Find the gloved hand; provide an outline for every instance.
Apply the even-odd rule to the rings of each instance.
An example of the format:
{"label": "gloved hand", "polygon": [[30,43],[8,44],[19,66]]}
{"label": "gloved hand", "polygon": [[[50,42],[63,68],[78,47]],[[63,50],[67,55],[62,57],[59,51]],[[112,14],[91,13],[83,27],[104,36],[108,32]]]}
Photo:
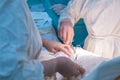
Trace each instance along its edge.
{"label": "gloved hand", "polygon": [[65,5],[61,4],[56,4],[51,7],[49,8],[51,9],[58,15],[60,15],[60,11],[64,9],[65,7]]}
{"label": "gloved hand", "polygon": [[42,63],[44,67],[44,72],[45,76],[52,76],[55,72],[59,72],[60,73],[65,77],[77,76],[84,73],[86,71],[84,69],[77,64],[72,61],[68,58],[64,57],[60,57],[46,61],[43,61]]}
{"label": "gloved hand", "polygon": [[63,44],[59,42],[51,41],[46,39],[42,39],[43,43],[43,46],[49,51],[53,53],[56,53],[61,51],[62,52],[63,52],[69,56],[72,54],[72,50],[70,46],[70,45]]}
{"label": "gloved hand", "polygon": [[77,64],[73,62],[73,61],[68,58],[64,57],[58,57],[57,59],[58,63],[57,67],[58,65],[57,71],[65,77],[68,77],[77,76],[81,74],[84,74],[85,70]]}
{"label": "gloved hand", "polygon": [[53,76],[54,74],[55,72],[56,74],[57,68],[57,63],[58,65],[57,60],[56,58],[54,59],[49,60],[40,62],[43,64],[44,70],[44,76]]}
{"label": "gloved hand", "polygon": [[65,44],[71,45],[70,44],[72,43],[74,35],[74,30],[72,22],[71,23],[70,19],[66,19],[68,18],[65,19],[60,22],[59,30],[58,28],[58,34],[60,38],[64,43]]}

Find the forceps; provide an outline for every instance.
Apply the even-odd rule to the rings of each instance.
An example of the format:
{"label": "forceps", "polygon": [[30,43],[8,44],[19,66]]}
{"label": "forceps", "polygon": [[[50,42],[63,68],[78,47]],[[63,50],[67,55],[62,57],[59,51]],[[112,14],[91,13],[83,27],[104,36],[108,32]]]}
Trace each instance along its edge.
{"label": "forceps", "polygon": [[79,54],[76,53],[76,48],[80,46],[78,46],[74,47],[71,43],[70,46],[72,48],[74,55],[74,60],[76,63],[79,55]]}

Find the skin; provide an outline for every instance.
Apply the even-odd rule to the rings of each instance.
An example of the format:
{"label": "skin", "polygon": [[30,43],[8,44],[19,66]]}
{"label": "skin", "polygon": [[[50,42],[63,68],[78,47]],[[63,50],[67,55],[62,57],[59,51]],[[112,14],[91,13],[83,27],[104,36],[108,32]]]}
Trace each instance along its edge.
{"label": "skin", "polygon": [[51,52],[56,53],[60,51],[61,51],[68,55],[69,57],[72,53],[72,50],[70,46],[70,45],[59,43],[61,42],[57,42],[53,41],[55,42],[49,40],[43,39],[42,38],[43,44],[43,45],[47,50]]}
{"label": "skin", "polygon": [[58,30],[59,34],[58,32],[60,38],[64,43],[65,44],[70,45],[72,42],[74,35],[74,31],[72,22],[68,19],[65,19],[60,22],[59,31]]}
{"label": "skin", "polygon": [[116,80],[120,80],[120,74],[119,76],[114,79]]}
{"label": "skin", "polygon": [[64,57],[60,57],[46,61],[40,62],[43,64],[44,68],[44,75],[47,76],[52,76],[55,72],[59,72],[61,74],[65,77],[77,76],[81,74],[82,76],[85,72],[85,70],[80,66],[72,61],[68,58]]}

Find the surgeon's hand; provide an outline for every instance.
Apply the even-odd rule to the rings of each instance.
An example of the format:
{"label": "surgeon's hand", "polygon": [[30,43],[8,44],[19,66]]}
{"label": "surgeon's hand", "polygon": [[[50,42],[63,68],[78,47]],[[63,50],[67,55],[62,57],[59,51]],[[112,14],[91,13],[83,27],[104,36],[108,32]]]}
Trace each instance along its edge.
{"label": "surgeon's hand", "polygon": [[69,56],[71,55],[73,51],[72,50],[70,46],[70,45],[63,44],[59,42],[55,42],[54,40],[54,42],[49,40],[43,39],[43,45],[47,50],[51,52],[56,53],[60,51],[62,51],[63,52]]}
{"label": "surgeon's hand", "polygon": [[61,40],[66,44],[68,44],[68,45],[72,43],[74,35],[74,31],[73,26],[70,20],[69,19],[65,19],[61,21],[60,24],[58,32],[60,32],[58,34]]}
{"label": "surgeon's hand", "polygon": [[43,61],[42,63],[44,67],[44,72],[45,76],[51,76],[56,72],[57,72],[61,73],[64,77],[68,77],[77,76],[81,74],[81,75],[84,74],[85,70],[77,64],[72,61],[68,58],[64,57],[60,57],[46,61]]}
{"label": "surgeon's hand", "polygon": [[77,76],[81,74],[82,76],[84,74],[85,70],[80,66],[72,61],[68,58],[63,57],[59,57],[57,58],[58,64],[58,66],[57,71],[63,75],[65,77]]}

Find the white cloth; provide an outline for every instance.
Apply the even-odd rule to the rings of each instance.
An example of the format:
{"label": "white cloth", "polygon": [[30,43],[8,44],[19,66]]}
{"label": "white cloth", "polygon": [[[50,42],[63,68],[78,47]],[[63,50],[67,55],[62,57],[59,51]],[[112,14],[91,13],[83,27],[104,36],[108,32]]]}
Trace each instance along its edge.
{"label": "white cloth", "polygon": [[34,24],[27,5],[26,0],[4,0],[0,2],[0,80],[43,80],[44,75],[43,74],[43,67],[39,60],[37,60],[37,54],[38,56],[41,50],[42,42],[41,44],[41,39],[39,33],[39,32],[36,28]]}
{"label": "white cloth", "polygon": [[107,58],[111,58],[115,57],[120,56],[120,23],[120,0],[71,0],[66,8],[62,11],[61,12],[60,21],[66,18],[69,18],[73,24],[74,25],[80,18],[84,18],[85,23],[88,31],[88,35],[85,41],[84,49],[88,50]]}

